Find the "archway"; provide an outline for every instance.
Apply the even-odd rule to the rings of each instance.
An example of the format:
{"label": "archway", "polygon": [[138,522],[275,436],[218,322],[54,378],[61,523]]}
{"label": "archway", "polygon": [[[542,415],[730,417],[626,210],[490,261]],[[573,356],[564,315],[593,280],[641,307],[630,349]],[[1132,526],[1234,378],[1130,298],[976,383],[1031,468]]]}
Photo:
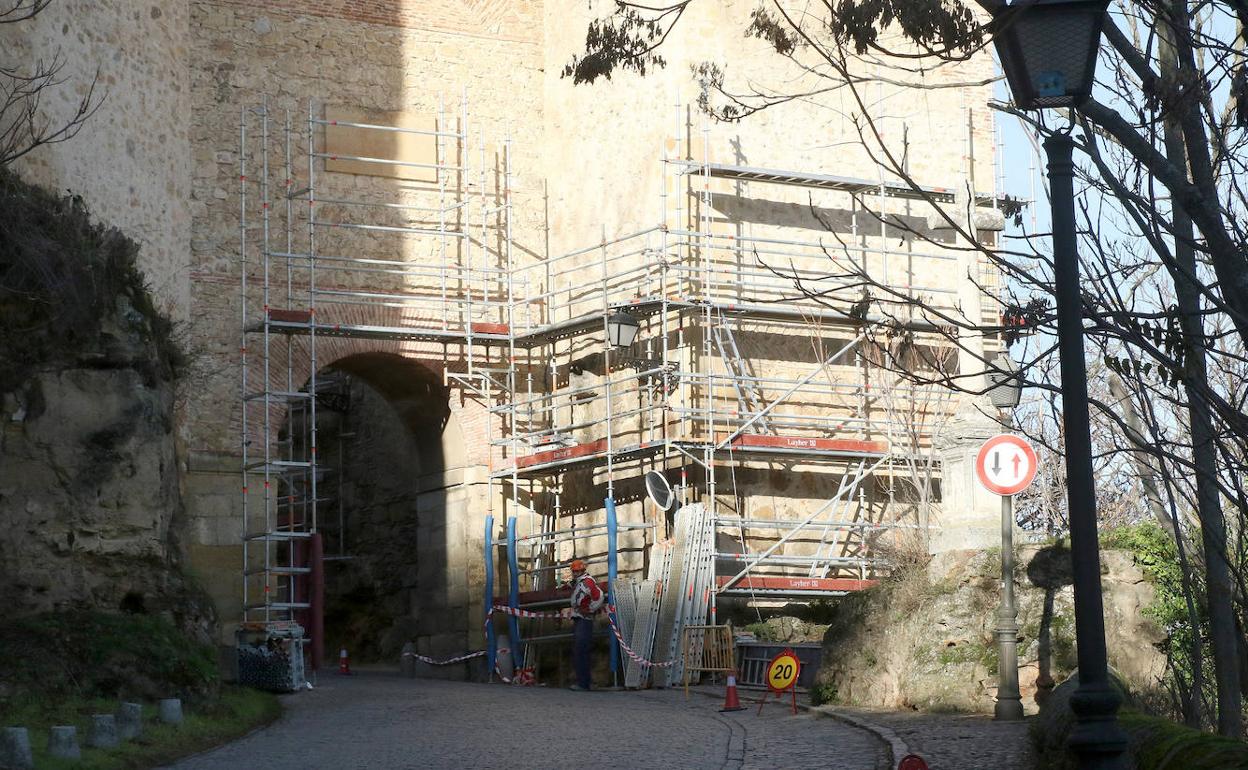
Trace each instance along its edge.
{"label": "archway", "polygon": [[[440,376],[423,364],[393,353],[370,352],[347,355],[319,371],[316,378],[317,527],[324,541],[324,627],[327,652],[348,648],[353,660],[361,662],[395,662],[405,642],[425,641],[464,625],[467,609],[458,601],[453,552],[447,518],[448,472],[465,464],[463,443]],[[291,413],[280,441],[310,443],[311,410]]]}

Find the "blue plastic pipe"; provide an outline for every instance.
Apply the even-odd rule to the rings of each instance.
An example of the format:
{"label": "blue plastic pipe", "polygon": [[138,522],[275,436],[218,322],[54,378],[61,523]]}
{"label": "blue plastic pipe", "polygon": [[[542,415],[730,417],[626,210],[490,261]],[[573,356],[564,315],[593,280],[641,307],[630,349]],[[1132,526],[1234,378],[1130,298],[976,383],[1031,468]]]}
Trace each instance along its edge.
{"label": "blue plastic pipe", "polygon": [[[507,543],[509,578],[509,606],[515,610],[518,606],[519,582],[516,536],[516,519],[514,515],[507,520]],[[509,618],[509,626],[511,634],[511,640],[512,658],[517,668],[524,667],[524,658],[519,629],[519,618],[512,614]]]}
{"label": "blue plastic pipe", "polygon": [[[617,560],[617,517],[614,499],[607,496],[605,504],[607,526],[608,590],[608,601],[611,608],[615,607],[615,593],[618,567]],[[618,642],[613,632],[609,636],[610,657],[609,661],[610,669],[615,680],[618,669],[619,651]],[[614,611],[609,611],[610,619],[613,624],[617,622]]]}
{"label": "blue plastic pipe", "polygon": [[485,574],[484,585],[485,627],[487,656],[487,677],[492,679],[496,664],[496,639],[492,616],[492,609],[494,597],[494,566],[492,537],[493,533],[493,516],[488,514],[485,518],[484,543],[484,560]]}

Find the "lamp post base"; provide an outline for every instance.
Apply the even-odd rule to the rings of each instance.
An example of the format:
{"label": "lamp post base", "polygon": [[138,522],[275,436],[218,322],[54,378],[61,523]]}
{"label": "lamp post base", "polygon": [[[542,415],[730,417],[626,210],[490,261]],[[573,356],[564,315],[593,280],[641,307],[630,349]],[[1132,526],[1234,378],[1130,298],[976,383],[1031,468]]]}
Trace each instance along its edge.
{"label": "lamp post base", "polygon": [[[1018,627],[1013,617],[1013,608],[1002,607],[997,629],[999,660],[999,679],[993,720],[1002,721],[1017,721],[1025,718],[1018,681],[1017,644]],[[1010,611],[1010,616],[1005,616],[1006,611]]]}
{"label": "lamp post base", "polygon": [[1108,682],[1087,684],[1080,680],[1080,684],[1071,697],[1070,706],[1077,719],[1068,739],[1068,745],[1079,758],[1081,770],[1120,770],[1127,766],[1124,755],[1128,743],[1126,735],[1117,723],[1116,714],[1122,699],[1119,694]]}
{"label": "lamp post base", "polygon": [[1022,721],[1025,717],[1023,706],[1021,702],[1021,698],[1009,699],[998,698],[995,705],[994,712],[994,721]]}

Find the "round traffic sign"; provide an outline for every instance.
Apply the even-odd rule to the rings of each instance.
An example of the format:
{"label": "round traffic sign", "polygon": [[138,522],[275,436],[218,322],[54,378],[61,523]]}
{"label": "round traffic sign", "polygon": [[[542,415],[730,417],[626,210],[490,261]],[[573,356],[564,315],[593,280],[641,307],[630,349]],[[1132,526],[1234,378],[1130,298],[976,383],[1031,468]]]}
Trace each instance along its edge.
{"label": "round traffic sign", "polygon": [[766,673],[766,682],[771,691],[780,692],[793,687],[798,678],[800,670],[800,662],[792,650],[786,650],[773,657],[768,666]]}
{"label": "round traffic sign", "polygon": [[980,448],[975,461],[976,476],[982,486],[991,492],[1004,496],[1016,495],[1026,489],[1034,479],[1037,469],[1037,459],[1035,451],[1024,438],[1011,434],[1001,434],[988,439]]}

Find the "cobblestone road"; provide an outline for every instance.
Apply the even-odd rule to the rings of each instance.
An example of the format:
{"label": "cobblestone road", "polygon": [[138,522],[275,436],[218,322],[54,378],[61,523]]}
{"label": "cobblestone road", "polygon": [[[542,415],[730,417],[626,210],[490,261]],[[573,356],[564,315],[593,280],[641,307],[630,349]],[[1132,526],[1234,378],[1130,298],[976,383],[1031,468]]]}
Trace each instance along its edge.
{"label": "cobblestone road", "polygon": [[890,730],[907,745],[908,749],[922,756],[932,770],[1035,770],[1038,766],[1028,736],[1029,722],[995,722],[987,715],[938,714],[890,712],[836,708],[832,710]]}
{"label": "cobblestone road", "polygon": [[795,717],[779,705],[769,704],[760,717],[756,708],[730,714],[718,713],[722,701],[693,695],[687,702],[680,691],[606,692],[577,693],[554,688],[524,688],[401,678],[396,675],[369,673],[349,678],[323,677],[318,689],[284,698],[285,714],[276,724],[234,743],[173,765],[178,770],[352,768],[569,768],[596,770],[607,768],[719,769],[780,768],[820,768],[824,770],[878,770],[886,767],[885,747],[874,735],[823,716],[801,712]]}

